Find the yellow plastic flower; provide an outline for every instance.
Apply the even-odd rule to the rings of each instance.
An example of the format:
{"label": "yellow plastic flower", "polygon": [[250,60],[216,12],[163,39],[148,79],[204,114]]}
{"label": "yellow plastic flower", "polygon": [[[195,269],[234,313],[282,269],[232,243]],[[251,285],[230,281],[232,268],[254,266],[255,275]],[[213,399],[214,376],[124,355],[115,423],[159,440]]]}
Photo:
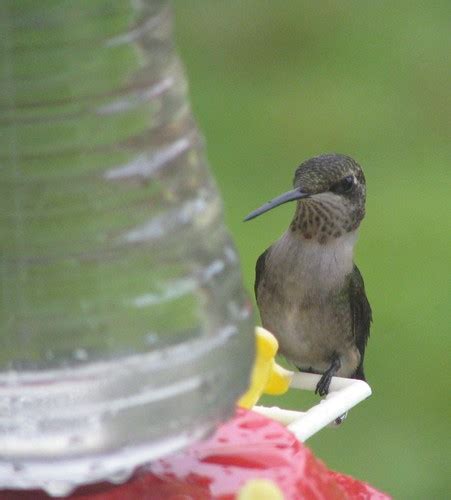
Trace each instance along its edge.
{"label": "yellow plastic flower", "polygon": [[251,383],[249,389],[238,401],[238,405],[248,409],[255,405],[263,393],[274,395],[279,395],[285,393],[289,388],[293,374],[294,373],[283,368],[275,362],[275,358],[278,348],[278,343],[276,338],[268,331],[261,327],[256,327],[255,331],[256,337],[256,357],[251,377]]}
{"label": "yellow plastic flower", "polygon": [[284,497],[282,492],[278,486],[272,481],[267,479],[252,479],[247,481],[243,487],[239,491],[237,495],[237,500],[283,500]]}

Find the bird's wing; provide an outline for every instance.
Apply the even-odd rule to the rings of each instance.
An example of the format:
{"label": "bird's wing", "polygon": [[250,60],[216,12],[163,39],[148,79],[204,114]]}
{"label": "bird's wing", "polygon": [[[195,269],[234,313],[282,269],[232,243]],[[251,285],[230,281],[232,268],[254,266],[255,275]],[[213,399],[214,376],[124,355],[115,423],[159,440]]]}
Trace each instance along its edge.
{"label": "bird's wing", "polygon": [[267,256],[269,249],[268,247],[262,254],[261,254],[257,260],[256,265],[255,272],[255,276],[254,291],[256,299],[257,299],[258,288],[259,284],[264,272],[266,256]]}
{"label": "bird's wing", "polygon": [[372,320],[372,313],[370,305],[366,296],[364,284],[362,276],[358,268],[354,265],[353,271],[351,275],[350,294],[350,298],[352,317],[353,332],[356,345],[360,353],[361,357],[360,364],[356,372],[355,377],[365,380],[363,369],[363,362],[365,349],[370,333],[370,324]]}

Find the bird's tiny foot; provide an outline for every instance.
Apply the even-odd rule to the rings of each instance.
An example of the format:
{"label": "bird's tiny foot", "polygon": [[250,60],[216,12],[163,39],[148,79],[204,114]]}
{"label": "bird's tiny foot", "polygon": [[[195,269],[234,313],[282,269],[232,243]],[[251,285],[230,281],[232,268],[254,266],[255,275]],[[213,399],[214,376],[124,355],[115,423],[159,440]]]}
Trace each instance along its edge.
{"label": "bird's tiny foot", "polygon": [[324,372],[319,381],[317,385],[315,390],[315,394],[319,394],[320,396],[324,396],[328,394],[330,385],[332,378],[341,367],[341,362],[339,356],[335,355],[332,360],[330,367]]}
{"label": "bird's tiny foot", "polygon": [[315,394],[319,394],[320,396],[324,396],[328,394],[332,376],[327,370],[321,377],[317,385],[315,390]]}

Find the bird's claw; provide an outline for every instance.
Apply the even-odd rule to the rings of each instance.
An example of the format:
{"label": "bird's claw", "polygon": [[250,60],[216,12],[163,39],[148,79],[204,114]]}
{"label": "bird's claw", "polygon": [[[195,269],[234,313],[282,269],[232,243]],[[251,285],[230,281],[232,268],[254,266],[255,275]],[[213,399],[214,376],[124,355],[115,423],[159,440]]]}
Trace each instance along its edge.
{"label": "bird's claw", "polygon": [[319,394],[320,396],[324,396],[328,394],[330,385],[332,378],[339,369],[341,365],[340,360],[338,356],[334,356],[334,357],[330,366],[323,374],[320,379],[317,385],[315,390],[315,394]]}
{"label": "bird's claw", "polygon": [[328,394],[332,376],[330,373],[326,372],[321,377],[317,385],[315,390],[315,394],[319,394],[321,397],[326,395]]}

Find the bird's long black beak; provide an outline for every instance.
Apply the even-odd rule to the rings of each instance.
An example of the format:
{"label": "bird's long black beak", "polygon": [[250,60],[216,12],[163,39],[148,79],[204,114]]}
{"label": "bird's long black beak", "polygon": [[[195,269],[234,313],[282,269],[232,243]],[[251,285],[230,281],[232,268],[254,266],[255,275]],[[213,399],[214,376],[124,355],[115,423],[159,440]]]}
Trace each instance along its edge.
{"label": "bird's long black beak", "polygon": [[288,202],[305,198],[309,196],[309,194],[304,192],[301,189],[297,188],[287,192],[271,200],[263,205],[257,209],[248,214],[244,219],[244,221],[248,221],[255,218],[268,211],[278,206]]}

